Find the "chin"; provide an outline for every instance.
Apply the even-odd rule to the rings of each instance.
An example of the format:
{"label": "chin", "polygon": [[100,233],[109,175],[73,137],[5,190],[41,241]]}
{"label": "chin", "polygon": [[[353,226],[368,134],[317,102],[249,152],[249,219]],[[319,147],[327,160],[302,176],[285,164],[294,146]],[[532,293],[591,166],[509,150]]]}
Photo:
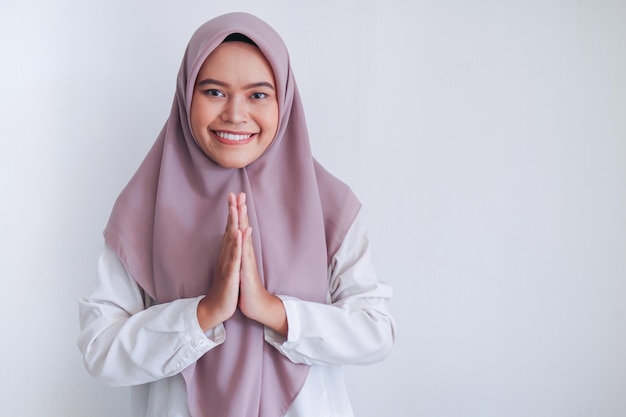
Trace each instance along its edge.
{"label": "chin", "polygon": [[224,168],[231,169],[238,169],[243,168],[250,164],[253,161],[247,161],[228,159],[226,160],[223,159],[219,160],[214,160],[217,164]]}

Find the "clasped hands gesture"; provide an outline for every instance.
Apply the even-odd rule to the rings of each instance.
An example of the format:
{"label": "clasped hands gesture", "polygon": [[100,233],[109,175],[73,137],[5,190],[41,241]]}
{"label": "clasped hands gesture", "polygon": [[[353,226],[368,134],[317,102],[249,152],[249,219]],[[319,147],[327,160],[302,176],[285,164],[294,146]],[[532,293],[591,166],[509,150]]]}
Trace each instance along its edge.
{"label": "clasped hands gesture", "polygon": [[226,227],[218,260],[216,274],[206,295],[199,303],[197,312],[200,325],[204,331],[228,320],[238,308],[245,316],[262,324],[285,336],[287,335],[287,322],[285,310],[281,300],[276,296],[269,293],[260,281],[251,235],[253,231],[249,224],[245,193],[236,194],[228,193],[228,215]]}

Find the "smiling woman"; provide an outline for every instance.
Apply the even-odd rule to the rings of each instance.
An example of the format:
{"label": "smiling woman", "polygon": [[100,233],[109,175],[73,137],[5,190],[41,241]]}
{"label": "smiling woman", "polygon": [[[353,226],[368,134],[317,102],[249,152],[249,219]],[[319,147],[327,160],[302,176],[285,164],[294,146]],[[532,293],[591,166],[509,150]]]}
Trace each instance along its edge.
{"label": "smiling woman", "polygon": [[306,417],[353,416],[341,368],[345,364],[366,364],[384,359],[394,342],[394,323],[386,307],[393,290],[378,280],[370,258],[368,239],[360,217],[360,203],[350,188],[327,172],[312,156],[304,114],[284,43],[276,32],[254,16],[235,12],[205,23],[192,37],[179,72],[175,100],[167,123],[148,155],[117,200],[104,233],[106,245],[100,258],[97,289],[80,303],[81,332],[79,343],[88,372],[110,384],[133,386],[133,416]]}
{"label": "smiling woman", "polygon": [[274,86],[275,82],[271,66],[257,47],[249,43],[231,41],[222,43],[208,57],[200,69],[193,95],[191,109],[191,128],[198,144],[207,156],[225,168],[243,168],[256,160],[270,145],[276,133],[278,124],[278,103]]}

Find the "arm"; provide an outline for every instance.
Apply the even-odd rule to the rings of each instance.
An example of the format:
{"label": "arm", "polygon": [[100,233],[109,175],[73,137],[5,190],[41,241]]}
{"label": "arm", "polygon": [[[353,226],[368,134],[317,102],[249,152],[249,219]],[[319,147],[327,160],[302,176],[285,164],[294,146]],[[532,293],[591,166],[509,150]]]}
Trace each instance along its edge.
{"label": "arm", "polygon": [[288,326],[288,334],[286,338],[266,327],[266,340],[282,353],[294,362],[316,365],[339,365],[372,363],[383,359],[388,353],[394,341],[394,323],[388,311],[387,304],[392,295],[391,287],[378,281],[370,256],[369,243],[365,229],[358,216],[329,265],[329,280],[330,296],[329,304],[314,303],[288,297],[281,296],[287,314]]}
{"label": "arm", "polygon": [[80,299],[79,312],[81,331],[78,342],[86,368],[91,374],[109,384],[118,386],[142,384],[171,376],[178,373],[201,357],[205,352],[222,343],[225,337],[223,325],[219,324],[205,333],[201,330],[197,317],[198,304],[202,297],[176,300],[172,302],[146,307],[141,289],[128,273],[116,255],[109,247],[105,246],[98,263],[97,286],[91,297]]}

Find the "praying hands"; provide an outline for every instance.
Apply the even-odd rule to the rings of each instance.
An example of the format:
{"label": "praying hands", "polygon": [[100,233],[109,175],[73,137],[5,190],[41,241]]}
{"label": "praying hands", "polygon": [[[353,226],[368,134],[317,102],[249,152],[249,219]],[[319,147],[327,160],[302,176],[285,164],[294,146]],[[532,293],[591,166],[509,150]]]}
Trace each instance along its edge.
{"label": "praying hands", "polygon": [[247,317],[268,327],[286,337],[288,328],[285,310],[280,298],[268,292],[261,281],[258,270],[252,239],[253,230],[250,226],[247,211],[246,196],[243,192],[238,195],[229,192],[228,199],[228,216],[215,276],[205,298],[201,300],[198,306],[198,320],[204,331],[214,327],[220,323],[227,321],[235,312],[237,308]]}

